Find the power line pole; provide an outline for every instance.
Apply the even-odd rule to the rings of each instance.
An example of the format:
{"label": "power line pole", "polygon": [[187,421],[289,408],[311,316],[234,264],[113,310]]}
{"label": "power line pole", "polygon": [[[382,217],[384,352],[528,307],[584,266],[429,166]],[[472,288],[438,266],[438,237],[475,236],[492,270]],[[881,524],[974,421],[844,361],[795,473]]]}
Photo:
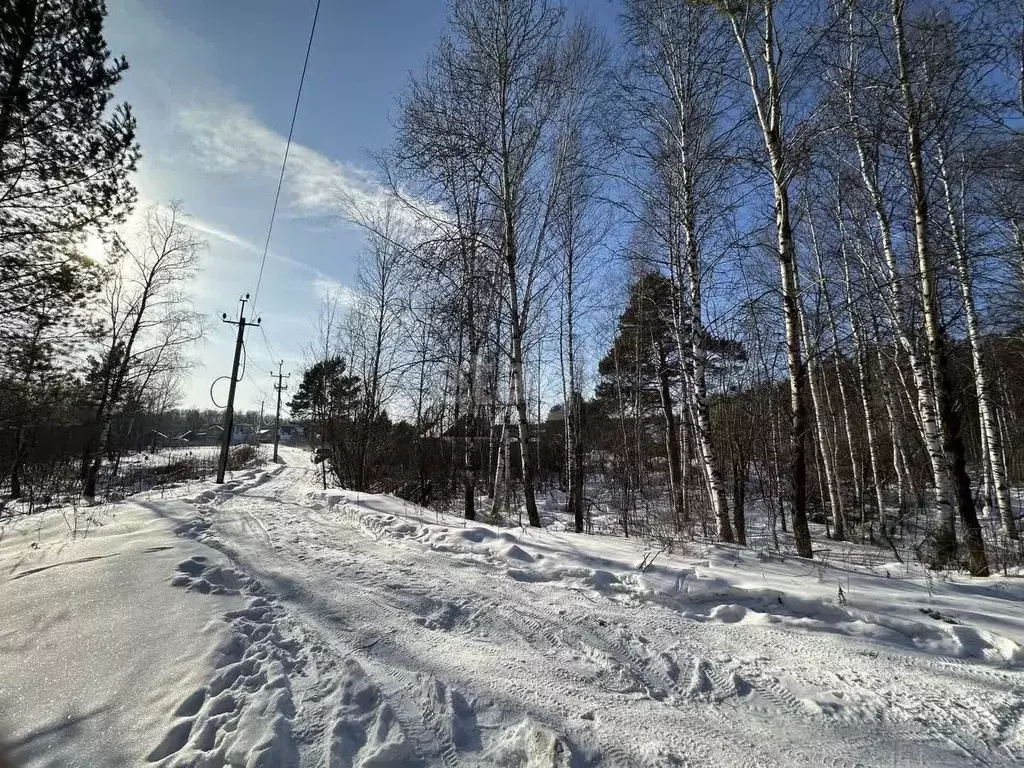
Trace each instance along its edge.
{"label": "power line pole", "polygon": [[244,308],[250,294],[246,293],[244,297],[240,299],[241,307],[238,321],[229,320],[226,313],[222,313],[222,322],[229,324],[234,324],[238,326],[238,330],[230,380],[228,400],[224,420],[221,450],[216,479],[216,483],[223,484],[226,469],[233,427],[233,411],[235,391],[238,380],[238,369],[244,342],[244,332],[247,325],[259,325],[262,318],[257,318],[255,323],[247,323],[244,313]]}
{"label": "power line pole", "polygon": [[277,392],[277,402],[275,426],[273,461],[277,462],[279,458],[280,426],[281,398],[282,391],[288,389],[287,385],[283,384],[283,379],[290,378],[290,374],[282,374],[283,360],[279,362],[279,370],[277,374],[270,374],[277,377],[277,384],[273,385]]}

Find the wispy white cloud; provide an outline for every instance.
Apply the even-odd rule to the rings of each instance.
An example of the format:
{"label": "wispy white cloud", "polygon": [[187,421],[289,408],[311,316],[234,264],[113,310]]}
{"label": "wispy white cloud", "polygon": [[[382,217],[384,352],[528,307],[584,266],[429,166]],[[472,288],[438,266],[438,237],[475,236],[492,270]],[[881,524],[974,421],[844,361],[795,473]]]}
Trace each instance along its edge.
{"label": "wispy white cloud", "polygon": [[[195,230],[205,235],[222,241],[254,254],[262,255],[263,247],[254,242],[194,216],[189,216],[188,223]],[[268,253],[268,260],[275,261],[313,273],[320,274],[316,268],[293,258],[272,251]]]}
{"label": "wispy white cloud", "polygon": [[[286,145],[286,139],[256,119],[244,104],[226,103],[193,105],[181,110],[179,116],[181,125],[188,135],[197,158],[205,167],[227,173],[257,176],[277,180]],[[294,214],[306,216],[350,216],[356,211],[372,211],[386,206],[391,197],[366,170],[334,159],[294,141],[289,152],[288,165],[284,181],[284,200]]]}
{"label": "wispy white cloud", "polygon": [[263,249],[255,243],[231,232],[220,228],[202,219],[193,216],[189,216],[188,223],[191,228],[203,234],[217,239],[242,249],[253,253],[262,254]]}
{"label": "wispy white cloud", "polygon": [[353,306],[360,297],[360,292],[330,277],[321,274],[312,282],[312,289],[316,296],[322,300],[332,300],[337,302],[340,307],[345,308]]}

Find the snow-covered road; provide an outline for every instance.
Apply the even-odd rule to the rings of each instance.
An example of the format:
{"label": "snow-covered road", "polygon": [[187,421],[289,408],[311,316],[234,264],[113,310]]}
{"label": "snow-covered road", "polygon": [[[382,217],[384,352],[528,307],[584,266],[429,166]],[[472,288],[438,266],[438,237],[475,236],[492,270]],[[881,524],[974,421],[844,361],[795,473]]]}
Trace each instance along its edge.
{"label": "snow-covered road", "polygon": [[[748,612],[726,580],[705,579],[687,591],[698,610],[683,611],[644,597],[645,587],[630,572],[643,555],[630,543],[598,541],[444,521],[395,499],[347,493],[318,494],[309,464],[276,468],[231,492],[209,492],[200,501],[206,540],[266,589],[268,626],[293,642],[283,648],[265,640],[269,656],[279,652],[290,681],[295,714],[286,718],[302,763],[473,765],[565,764],[828,765],[945,765],[1012,763],[1021,756],[1019,727],[1024,698],[1022,673],[942,653],[910,652],[804,624],[821,622],[826,606],[785,622],[744,621]],[[675,577],[677,592],[695,569],[664,560],[658,574]],[[794,613],[783,596],[761,616]]]}
{"label": "snow-covered road", "polygon": [[[470,524],[383,497],[317,489],[313,469],[301,451],[286,451],[286,465],[236,475],[225,487],[205,485],[187,498],[141,501],[154,515],[179,522],[179,534],[213,548],[201,553],[190,543],[169,580],[202,600],[234,600],[224,619],[222,643],[203,665],[207,678],[181,690],[161,740],[148,748],[142,764],[285,766],[837,765],[870,766],[1017,765],[1024,759],[1024,615],[1016,579],[924,585],[922,581],[758,559],[751,551],[721,547],[688,557],[662,555],[642,574],[637,568],[647,550],[639,542]],[[835,602],[837,575],[843,577],[845,604]]]}

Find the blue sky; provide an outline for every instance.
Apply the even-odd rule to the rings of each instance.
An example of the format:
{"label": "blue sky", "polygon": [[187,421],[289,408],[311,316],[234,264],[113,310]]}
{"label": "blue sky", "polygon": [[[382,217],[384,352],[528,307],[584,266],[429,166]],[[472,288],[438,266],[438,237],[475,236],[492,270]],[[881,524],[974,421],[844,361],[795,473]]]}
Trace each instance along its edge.
{"label": "blue sky", "polygon": [[[179,198],[209,245],[193,293],[198,307],[212,323],[184,389],[184,404],[206,407],[213,378],[228,374],[235,328],[218,322],[220,312],[236,313],[238,296],[254,289],[315,0],[108,0],[107,41],[114,55],[125,55],[131,64],[117,95],[133,105],[144,155],[136,178],[141,207]],[[248,409],[272,394],[269,373],[281,357],[295,378],[300,372],[324,290],[352,284],[362,236],[340,220],[339,191],[375,196],[373,152],[385,149],[393,136],[391,119],[410,72],[421,67],[444,28],[446,5],[442,0],[323,0],[283,190],[257,307],[270,348],[257,330],[248,335],[248,373],[238,387],[237,406]],[[617,9],[609,0],[577,0],[575,7],[610,28]],[[226,382],[221,383],[218,400],[226,395]]]}

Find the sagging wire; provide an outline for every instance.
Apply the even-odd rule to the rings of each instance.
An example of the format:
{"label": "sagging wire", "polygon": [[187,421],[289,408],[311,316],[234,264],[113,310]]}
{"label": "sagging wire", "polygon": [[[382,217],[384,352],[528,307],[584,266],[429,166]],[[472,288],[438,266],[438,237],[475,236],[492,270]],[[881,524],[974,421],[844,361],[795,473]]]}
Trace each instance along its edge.
{"label": "sagging wire", "polygon": [[321,0],[317,0],[311,27],[295,102],[291,119],[284,155],[276,191],[257,282],[253,295],[252,307],[254,312],[259,294],[278,206],[290,149],[304,82],[320,9]]}

